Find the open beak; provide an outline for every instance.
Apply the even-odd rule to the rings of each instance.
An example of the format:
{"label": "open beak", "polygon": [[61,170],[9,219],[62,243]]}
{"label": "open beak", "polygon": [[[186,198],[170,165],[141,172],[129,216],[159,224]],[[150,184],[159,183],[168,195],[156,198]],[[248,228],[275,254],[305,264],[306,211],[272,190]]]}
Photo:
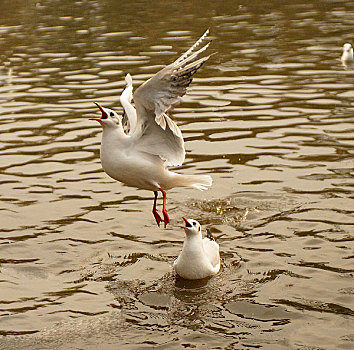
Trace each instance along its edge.
{"label": "open beak", "polygon": [[193,226],[188,222],[188,220],[187,219],[183,217],[184,223],[185,221],[185,226],[182,226],[183,229],[187,229]]}
{"label": "open beak", "polygon": [[102,106],[98,103],[94,102],[96,105],[100,110],[102,114],[101,118],[89,118],[89,120],[93,120],[97,121],[101,123],[102,119],[107,119],[108,117],[107,113],[104,110]]}

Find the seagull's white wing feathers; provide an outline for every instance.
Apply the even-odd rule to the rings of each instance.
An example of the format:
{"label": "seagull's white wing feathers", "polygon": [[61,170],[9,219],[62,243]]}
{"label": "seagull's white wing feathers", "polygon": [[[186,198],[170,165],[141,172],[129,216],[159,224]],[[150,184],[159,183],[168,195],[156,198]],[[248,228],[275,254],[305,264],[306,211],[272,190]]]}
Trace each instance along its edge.
{"label": "seagull's white wing feathers", "polygon": [[137,121],[137,115],[136,111],[134,107],[131,103],[133,95],[133,89],[132,78],[130,74],[128,73],[125,78],[127,85],[120,97],[120,101],[122,106],[124,110],[123,117],[123,125],[127,121],[129,131],[128,134],[132,134],[132,132],[136,129]]}
{"label": "seagull's white wing feathers", "polygon": [[209,43],[196,52],[195,50],[205,38],[209,32],[207,30],[200,39],[186,52],[173,63],[165,67],[144,83],[138,88],[134,94],[134,101],[137,111],[137,125],[135,130],[132,135],[135,139],[135,145],[136,149],[154,154],[159,156],[167,162],[167,165],[179,165],[183,163],[185,156],[184,143],[181,131],[172,119],[168,117],[165,113],[169,108],[179,102],[181,97],[185,94],[194,74],[210,56],[198,58],[201,53],[207,49]]}
{"label": "seagull's white wing feathers", "polygon": [[185,158],[184,141],[180,130],[176,124],[165,113],[161,117],[161,121],[160,125],[155,122],[145,123],[141,125],[140,137],[133,140],[135,144],[135,149],[142,152],[146,152],[158,156],[167,163],[168,166],[177,166],[182,164]]}
{"label": "seagull's white wing feathers", "polygon": [[213,267],[214,268],[220,264],[219,251],[219,245],[215,241],[211,240],[208,238],[204,238],[203,241],[203,247],[206,254],[209,260]]}

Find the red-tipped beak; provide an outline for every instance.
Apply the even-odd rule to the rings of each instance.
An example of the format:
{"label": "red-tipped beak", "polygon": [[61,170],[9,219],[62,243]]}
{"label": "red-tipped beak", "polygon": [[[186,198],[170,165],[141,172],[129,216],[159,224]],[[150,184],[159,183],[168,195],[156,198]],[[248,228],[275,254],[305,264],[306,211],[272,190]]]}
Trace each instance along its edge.
{"label": "red-tipped beak", "polygon": [[98,103],[94,102],[96,105],[100,110],[102,114],[101,118],[89,118],[89,120],[93,120],[97,121],[101,123],[102,119],[107,119],[108,117],[107,113],[104,110],[102,106]]}
{"label": "red-tipped beak", "polygon": [[181,228],[186,229],[188,229],[188,227],[192,227],[191,226],[187,219],[183,217],[184,223],[185,221],[186,226],[182,226]]}

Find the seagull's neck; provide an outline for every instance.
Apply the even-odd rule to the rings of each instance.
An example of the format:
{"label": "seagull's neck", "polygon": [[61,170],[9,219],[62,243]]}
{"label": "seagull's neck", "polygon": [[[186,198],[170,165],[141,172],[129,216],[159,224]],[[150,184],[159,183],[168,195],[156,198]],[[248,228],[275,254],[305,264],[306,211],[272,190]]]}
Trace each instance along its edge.
{"label": "seagull's neck", "polygon": [[196,235],[194,234],[192,235],[186,235],[186,238],[183,245],[183,250],[188,251],[195,252],[204,250],[203,249],[203,244],[202,235],[200,234]]}
{"label": "seagull's neck", "polygon": [[103,142],[112,143],[117,143],[119,144],[130,138],[129,136],[125,134],[123,129],[120,125],[116,127],[103,127],[102,144]]}

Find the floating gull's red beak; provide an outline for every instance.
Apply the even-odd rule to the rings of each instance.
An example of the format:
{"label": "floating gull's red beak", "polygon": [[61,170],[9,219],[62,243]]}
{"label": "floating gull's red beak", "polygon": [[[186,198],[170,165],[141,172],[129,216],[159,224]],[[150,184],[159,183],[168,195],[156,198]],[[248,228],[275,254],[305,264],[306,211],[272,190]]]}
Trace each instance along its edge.
{"label": "floating gull's red beak", "polygon": [[98,103],[94,102],[96,105],[100,110],[102,114],[101,118],[89,118],[89,120],[93,120],[97,121],[101,123],[102,119],[107,119],[108,117],[107,113],[104,110],[102,106]]}
{"label": "floating gull's red beak", "polygon": [[187,228],[192,226],[191,225],[186,218],[183,217],[183,221],[184,220],[186,225],[181,227],[184,229],[189,229]]}

